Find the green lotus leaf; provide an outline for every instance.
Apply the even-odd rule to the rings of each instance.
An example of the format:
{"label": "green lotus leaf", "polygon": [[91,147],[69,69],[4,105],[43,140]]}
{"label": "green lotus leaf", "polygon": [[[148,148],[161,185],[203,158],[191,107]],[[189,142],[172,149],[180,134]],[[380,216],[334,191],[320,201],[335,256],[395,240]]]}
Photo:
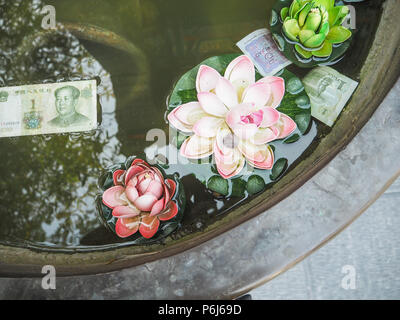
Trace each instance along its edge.
{"label": "green lotus leaf", "polygon": [[296,41],[298,40],[297,37],[300,31],[300,28],[296,19],[289,19],[291,20],[286,20],[283,25],[283,30],[286,36],[291,40]]}
{"label": "green lotus leaf", "polygon": [[318,8],[313,8],[309,14],[308,15],[305,23],[303,27],[303,29],[311,30],[315,32],[316,31],[317,31],[321,23],[322,19],[322,17]]}
{"label": "green lotus leaf", "polygon": [[298,20],[300,27],[303,27],[305,23],[307,16],[311,10],[312,9],[312,5],[311,3],[307,3],[303,9],[301,11],[298,17]]}
{"label": "green lotus leaf", "polygon": [[320,50],[314,51],[312,51],[312,55],[316,56],[317,57],[328,57],[332,54],[333,46],[331,42],[325,41],[323,46]]}
{"label": "green lotus leaf", "polygon": [[275,25],[276,25],[276,24],[278,21],[278,17],[277,13],[273,10],[272,9],[270,21],[270,25],[271,27]]}
{"label": "green lotus leaf", "polygon": [[301,43],[303,44],[308,40],[314,36],[315,36],[315,32],[311,30],[301,30],[299,34],[299,38]]}
{"label": "green lotus leaf", "polygon": [[249,194],[255,194],[262,191],[265,187],[265,183],[263,178],[257,175],[253,175],[249,177],[249,178],[246,185],[246,188]]}
{"label": "green lotus leaf", "polygon": [[308,130],[310,123],[311,118],[311,114],[307,113],[299,113],[301,114],[297,114],[294,119],[300,132],[303,134]]}
{"label": "green lotus leaf", "polygon": [[341,43],[347,40],[352,36],[352,32],[346,28],[342,26],[335,26],[331,29],[330,29],[329,33],[326,38],[326,39],[333,44],[336,44]]}
{"label": "green lotus leaf", "polygon": [[208,180],[207,184],[207,188],[219,194],[224,195],[228,195],[229,191],[228,181],[220,176],[219,175],[217,176],[213,176]]}
{"label": "green lotus leaf", "polygon": [[309,48],[317,48],[321,46],[325,40],[326,39],[325,35],[321,34],[317,34],[309,39],[304,43],[304,47],[305,46]]}
{"label": "green lotus leaf", "polygon": [[301,137],[297,134],[293,134],[293,135],[283,141],[283,143],[288,144],[294,143],[295,142],[299,140],[300,138]]}
{"label": "green lotus leaf", "polygon": [[284,9],[283,7],[280,13],[282,21],[286,21],[285,20],[288,15],[289,9],[288,7],[284,7]]}
{"label": "green lotus leaf", "polygon": [[271,171],[270,179],[272,180],[276,180],[284,171],[286,169],[288,164],[288,160],[285,158],[279,158],[275,163]]}
{"label": "green lotus leaf", "polygon": [[327,10],[328,10],[334,7],[335,1],[336,0],[314,0],[314,4],[317,5],[321,5]]}
{"label": "green lotus leaf", "polygon": [[298,54],[299,52],[300,56],[306,59],[308,59],[312,57],[312,52],[310,51],[305,50],[298,45],[295,45],[295,48]]}

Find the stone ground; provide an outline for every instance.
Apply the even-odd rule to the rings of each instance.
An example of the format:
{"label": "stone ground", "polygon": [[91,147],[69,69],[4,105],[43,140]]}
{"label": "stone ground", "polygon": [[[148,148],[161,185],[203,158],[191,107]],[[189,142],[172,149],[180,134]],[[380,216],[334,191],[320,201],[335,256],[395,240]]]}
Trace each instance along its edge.
{"label": "stone ground", "polygon": [[[253,300],[272,299],[400,299],[400,239],[399,235],[400,223],[400,177],[376,202],[345,230],[327,244],[286,272],[250,292]],[[353,274],[355,281],[350,280]]]}

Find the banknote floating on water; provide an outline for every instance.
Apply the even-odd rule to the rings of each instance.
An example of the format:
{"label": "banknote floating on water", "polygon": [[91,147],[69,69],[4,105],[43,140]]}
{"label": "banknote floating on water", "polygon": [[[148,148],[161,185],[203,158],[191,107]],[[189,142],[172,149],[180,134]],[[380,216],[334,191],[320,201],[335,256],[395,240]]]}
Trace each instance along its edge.
{"label": "banknote floating on water", "polygon": [[341,74],[337,71],[329,67],[323,66],[322,67],[318,67],[309,72],[303,80],[304,85],[311,102],[311,115],[315,118],[328,125],[328,126],[332,126],[352,95],[359,83]]}
{"label": "banknote floating on water", "polygon": [[85,81],[64,82],[49,84],[42,84],[7,87],[0,88],[0,137],[24,136],[29,135],[74,132],[89,131],[97,128],[97,92],[95,80],[83,80]]}

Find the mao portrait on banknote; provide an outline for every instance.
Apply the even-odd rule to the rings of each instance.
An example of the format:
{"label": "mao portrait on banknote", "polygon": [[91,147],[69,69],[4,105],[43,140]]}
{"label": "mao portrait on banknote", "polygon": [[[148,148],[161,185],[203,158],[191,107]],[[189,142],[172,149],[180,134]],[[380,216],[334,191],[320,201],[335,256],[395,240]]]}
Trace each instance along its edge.
{"label": "mao portrait on banknote", "polygon": [[0,137],[18,136],[44,134],[89,131],[97,128],[97,89],[95,80],[85,80],[81,81],[47,84],[29,85],[14,87],[3,87],[0,91]]}
{"label": "mao portrait on banknote", "polygon": [[58,114],[57,116],[48,122],[49,125],[55,127],[67,127],[83,125],[87,125],[90,121],[90,119],[76,110],[79,100],[81,94],[79,89],[74,86],[68,85],[70,86],[64,86],[55,90],[54,94],[55,96],[55,107]]}

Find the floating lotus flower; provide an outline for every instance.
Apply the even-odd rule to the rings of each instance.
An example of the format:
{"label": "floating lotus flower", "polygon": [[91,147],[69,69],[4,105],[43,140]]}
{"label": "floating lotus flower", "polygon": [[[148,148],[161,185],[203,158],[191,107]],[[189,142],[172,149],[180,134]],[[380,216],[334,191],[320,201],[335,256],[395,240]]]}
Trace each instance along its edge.
{"label": "floating lotus flower", "polygon": [[255,69],[253,64],[247,56],[239,56],[229,64],[223,78],[215,69],[202,64],[197,72],[196,87],[198,101],[184,104],[174,109],[168,116],[171,125],[182,132],[192,135],[183,142],[180,151],[181,155],[190,159],[201,159],[214,154],[217,168],[220,175],[226,179],[230,178],[240,173],[244,166],[246,160],[252,166],[259,169],[272,169],[274,162],[274,155],[268,143],[274,140],[282,139],[290,135],[296,128],[296,123],[288,116],[276,110],[284,96],[285,90],[284,79],[277,77],[265,77],[255,83]]}
{"label": "floating lotus flower", "polygon": [[[277,26],[278,18],[271,19],[271,25],[275,40],[288,58],[293,61],[293,54],[289,54],[289,49],[293,48],[297,56],[298,60],[304,64],[314,61],[328,61],[339,58],[346,51],[348,46],[343,46],[339,49],[340,45],[349,40],[352,35],[351,31],[341,25],[348,14],[349,10],[347,6],[335,6],[335,0],[293,0],[289,7],[285,6],[280,9],[280,18],[283,23],[282,28],[284,39],[278,34]],[[278,9],[282,6],[282,2],[286,3],[289,1],[285,0],[277,3]],[[273,10],[273,16],[278,14]],[[313,62],[310,66],[315,65]]]}
{"label": "floating lotus flower", "polygon": [[105,190],[102,196],[102,200],[105,205],[112,210],[112,216],[118,219],[115,226],[115,231],[118,236],[122,238],[128,237],[134,234],[138,231],[143,237],[148,239],[153,237],[158,230],[161,222],[168,221],[174,218],[177,214],[179,209],[176,200],[176,183],[171,179],[166,179],[158,168],[150,166],[144,161],[140,159],[135,159],[127,170],[118,169],[113,172],[113,186]]}

